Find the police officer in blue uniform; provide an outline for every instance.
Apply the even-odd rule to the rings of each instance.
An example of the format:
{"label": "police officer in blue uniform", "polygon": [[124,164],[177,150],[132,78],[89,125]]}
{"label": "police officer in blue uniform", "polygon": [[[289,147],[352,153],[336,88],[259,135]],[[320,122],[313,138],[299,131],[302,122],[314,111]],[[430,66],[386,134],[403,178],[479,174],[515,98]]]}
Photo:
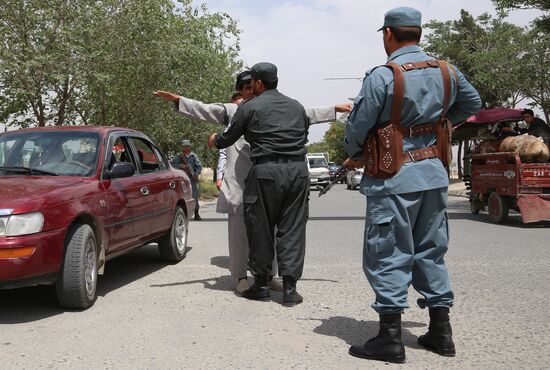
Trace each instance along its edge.
{"label": "police officer in blue uniform", "polygon": [[[429,307],[430,322],[429,331],[418,340],[421,345],[444,356],[455,356],[455,351],[449,319],[449,309],[453,303],[453,296],[444,259],[448,243],[447,201],[448,175],[441,159],[432,154],[405,161],[393,177],[381,178],[364,175],[360,189],[368,197],[364,237],[363,268],[376,297],[372,306],[379,315],[380,323],[379,334],[362,345],[352,346],[349,351],[351,355],[362,358],[401,363],[405,361],[405,352],[401,336],[401,314],[407,307],[407,289],[410,284],[423,296],[417,302],[421,308]],[[401,127],[412,134],[402,138],[403,154],[435,146],[436,133],[421,134],[410,127],[439,122],[443,115],[453,123],[459,122],[480,110],[481,102],[478,92],[454,66],[445,63],[444,67],[407,70],[402,67],[405,87],[400,116]],[[387,125],[392,115],[392,103],[394,91],[394,73],[391,68],[380,66],[367,72],[346,127],[345,148],[350,157],[346,163],[351,167],[363,166],[363,148],[369,131]],[[421,35],[421,13],[413,8],[401,7],[387,11],[382,29],[384,46],[390,62],[400,66],[411,63],[435,60],[420,50],[418,45]],[[444,99],[444,68],[449,70],[448,99]],[[448,101],[446,113],[444,100]]]}
{"label": "police officer in blue uniform", "polygon": [[202,219],[199,214],[199,191],[198,186],[199,176],[202,171],[202,166],[199,158],[196,153],[191,151],[191,142],[187,138],[181,141],[183,152],[174,158],[171,163],[174,167],[184,170],[187,174],[190,180],[192,188],[192,195],[195,200],[195,205],[194,220],[201,221]]}

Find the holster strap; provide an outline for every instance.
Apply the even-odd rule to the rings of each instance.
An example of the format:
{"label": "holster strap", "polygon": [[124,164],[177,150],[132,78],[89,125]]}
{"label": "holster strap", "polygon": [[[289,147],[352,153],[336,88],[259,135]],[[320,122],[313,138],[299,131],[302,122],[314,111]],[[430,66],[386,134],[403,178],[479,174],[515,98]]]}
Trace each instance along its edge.
{"label": "holster strap", "polygon": [[403,153],[403,162],[405,163],[412,162],[416,162],[431,158],[438,158],[438,149],[434,146],[425,148],[419,149]]}

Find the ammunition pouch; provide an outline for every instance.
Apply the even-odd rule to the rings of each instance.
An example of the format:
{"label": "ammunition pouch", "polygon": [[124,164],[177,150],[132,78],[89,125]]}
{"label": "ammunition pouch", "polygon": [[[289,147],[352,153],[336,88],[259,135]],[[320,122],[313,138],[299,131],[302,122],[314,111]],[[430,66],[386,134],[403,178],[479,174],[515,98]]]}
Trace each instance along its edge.
{"label": "ammunition pouch", "polygon": [[365,169],[368,176],[379,178],[389,178],[395,175],[400,169],[403,163],[403,139],[402,134],[398,127],[392,124],[389,124],[382,128],[377,128],[370,130],[364,147]]}

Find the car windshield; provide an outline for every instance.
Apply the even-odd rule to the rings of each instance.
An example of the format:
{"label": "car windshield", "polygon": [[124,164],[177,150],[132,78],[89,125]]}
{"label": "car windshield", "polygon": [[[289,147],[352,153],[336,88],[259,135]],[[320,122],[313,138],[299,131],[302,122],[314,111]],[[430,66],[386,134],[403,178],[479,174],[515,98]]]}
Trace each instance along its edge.
{"label": "car windshield", "polygon": [[324,167],[322,168],[327,168],[327,162],[325,158],[310,158],[308,159],[309,163],[309,167],[312,168],[319,168]]}
{"label": "car windshield", "polygon": [[64,131],[54,132],[35,131],[31,132],[18,132],[0,135],[0,175],[31,175],[90,176],[95,173],[97,163],[99,143],[99,135],[95,133],[74,131]]}

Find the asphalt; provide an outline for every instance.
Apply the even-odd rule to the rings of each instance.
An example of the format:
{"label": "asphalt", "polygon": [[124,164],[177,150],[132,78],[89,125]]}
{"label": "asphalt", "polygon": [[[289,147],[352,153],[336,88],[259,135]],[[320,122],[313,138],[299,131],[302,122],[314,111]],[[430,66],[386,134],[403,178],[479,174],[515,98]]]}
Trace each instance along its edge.
{"label": "asphalt", "polygon": [[190,222],[189,250],[187,258],[178,264],[168,265],[162,261],[154,244],[109,262],[99,282],[99,297],[93,308],[80,312],[63,310],[57,306],[54,291],[47,287],[34,287],[0,292],[0,369],[165,369],[358,369],[362,368],[465,369],[541,369],[550,367],[550,321],[548,317],[550,282],[550,221],[522,226],[517,215],[511,215],[510,225],[489,224],[486,214],[470,215],[467,199],[450,196],[449,217],[451,240],[446,258],[456,299],[451,315],[457,351],[456,358],[445,358],[424,350],[417,345],[417,337],[427,330],[428,314],[415,304],[418,294],[411,288],[408,299],[410,307],[403,316],[403,338],[407,353],[407,364],[397,365],[363,360],[348,356],[348,346],[361,343],[378,333],[377,315],[369,306],[375,298],[361,268],[365,204],[365,198],[356,191],[345,190],[345,185],[338,185],[321,199],[312,191],[305,270],[298,287],[305,300],[303,304],[290,308],[283,307],[281,293],[273,292],[271,302],[250,302],[232,292],[228,270],[226,218],[215,213],[215,204],[211,202],[202,205],[203,222]]}

